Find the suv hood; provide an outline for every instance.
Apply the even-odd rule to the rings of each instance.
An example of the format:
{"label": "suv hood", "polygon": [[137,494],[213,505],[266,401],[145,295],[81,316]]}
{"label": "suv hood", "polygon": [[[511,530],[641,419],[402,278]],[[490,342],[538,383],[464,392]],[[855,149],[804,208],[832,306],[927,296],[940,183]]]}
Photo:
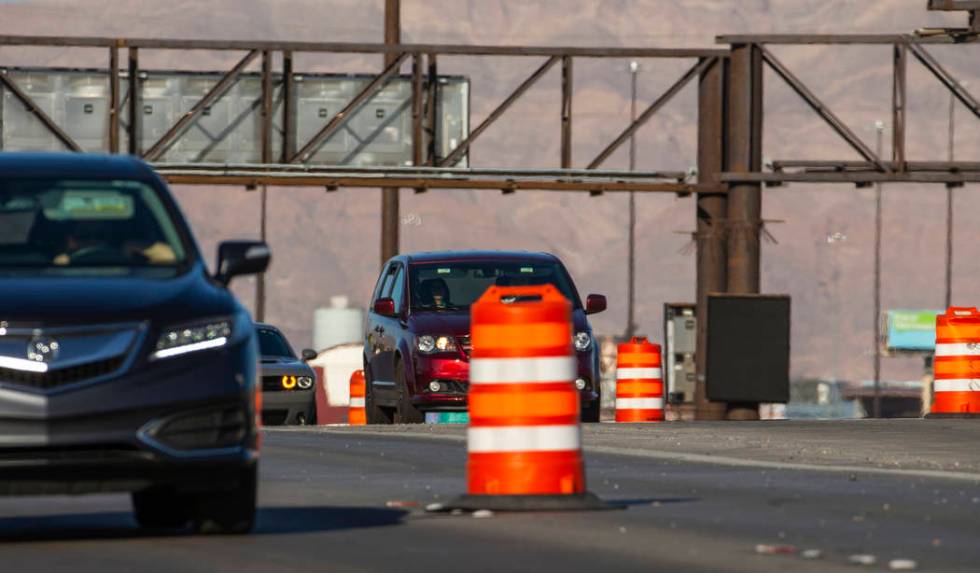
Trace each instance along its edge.
{"label": "suv hood", "polygon": [[135,276],[105,277],[48,277],[14,278],[0,277],[0,320],[39,326],[143,321],[147,319],[169,323],[175,323],[216,316],[234,314],[237,304],[229,292],[208,280],[202,268],[197,266],[184,274],[173,278],[154,278]]}

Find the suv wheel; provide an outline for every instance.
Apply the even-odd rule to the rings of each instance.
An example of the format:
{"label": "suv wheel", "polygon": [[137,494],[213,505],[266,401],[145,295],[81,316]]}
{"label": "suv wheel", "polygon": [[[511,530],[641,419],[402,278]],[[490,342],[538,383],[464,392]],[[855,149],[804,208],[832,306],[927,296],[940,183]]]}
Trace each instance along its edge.
{"label": "suv wheel", "polygon": [[373,388],[372,379],[369,368],[365,368],[364,371],[366,385],[365,400],[366,421],[368,425],[389,424],[393,423],[391,414],[385,409],[377,405],[374,395]]}
{"label": "suv wheel", "polygon": [[399,360],[396,365],[395,377],[398,390],[398,399],[397,408],[395,414],[395,422],[405,424],[415,424],[424,422],[424,414],[412,404],[406,378],[404,363]]}
{"label": "suv wheel", "polygon": [[194,496],[193,511],[196,529],[202,533],[243,534],[252,530],[255,521],[257,489],[257,463],[248,468],[241,470],[237,484],[233,489],[216,491]]}
{"label": "suv wheel", "polygon": [[591,402],[586,406],[582,408],[580,417],[582,423],[596,423],[600,422],[600,400],[596,400]]}
{"label": "suv wheel", "polygon": [[131,496],[135,519],[141,527],[151,529],[178,529],[190,522],[191,514],[189,500],[169,488],[155,487],[140,491],[133,492]]}

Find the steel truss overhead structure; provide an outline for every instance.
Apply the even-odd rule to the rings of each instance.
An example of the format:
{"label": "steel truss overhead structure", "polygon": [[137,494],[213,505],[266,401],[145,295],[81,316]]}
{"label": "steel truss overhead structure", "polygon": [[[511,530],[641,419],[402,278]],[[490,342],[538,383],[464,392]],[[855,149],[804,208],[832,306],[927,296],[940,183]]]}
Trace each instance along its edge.
{"label": "steel truss overhead structure", "polygon": [[[163,175],[173,182],[242,185],[322,185],[328,187],[406,186],[421,191],[439,188],[517,190],[559,190],[597,193],[612,191],[667,192],[685,194],[696,192],[724,193],[725,187],[719,184],[700,185],[683,173],[640,172],[634,173],[600,171],[601,165],[661,108],[707,67],[728,56],[725,49],[521,47],[401,44],[277,42],[0,36],[0,46],[79,47],[107,49],[110,99],[109,128],[109,153],[127,152],[156,163],[178,139],[190,129],[206,109],[226,94],[257,59],[261,66],[261,133],[262,165],[236,165],[155,163]],[[571,169],[573,65],[576,58],[696,59],[695,65],[650,106],[582,170]],[[560,64],[562,77],[561,116],[561,147],[559,163],[554,170],[476,170],[455,168],[477,139],[549,71]],[[315,152],[393,78],[408,61],[411,65],[412,152],[414,168],[306,168],[299,171],[295,167],[307,165]],[[444,157],[437,156],[434,136],[437,118],[438,58],[449,56],[541,57],[545,61]],[[153,144],[142,150],[140,51],[151,50],[202,50],[246,52],[237,63]],[[376,54],[388,56],[390,63],[308,140],[300,145],[295,144],[294,76],[294,58],[297,53],[342,54]],[[8,74],[0,74],[0,80],[69,151],[80,148]],[[273,157],[273,94],[278,87],[284,90],[283,123],[281,153]],[[120,101],[121,55],[125,50],[130,94],[124,110]],[[122,113],[127,114],[128,150],[121,149],[118,135]],[[274,72],[274,62],[281,59],[282,71]]]}
{"label": "steel truss overhead structure", "polygon": [[[187,130],[209,104],[219,99],[253,61],[262,59],[262,163],[238,165],[194,164],[156,164],[174,184],[317,185],[331,190],[340,187],[409,187],[421,191],[439,188],[500,190],[506,193],[529,189],[591,192],[636,191],[696,194],[698,349],[708,347],[705,314],[708,293],[755,294],[760,288],[761,186],[795,182],[867,185],[875,182],[960,184],[980,181],[980,161],[938,162],[912,160],[906,156],[906,100],[908,55],[916,59],[978,118],[980,103],[930,53],[928,46],[976,44],[980,30],[980,0],[928,0],[929,10],[968,10],[970,27],[884,35],[739,35],[718,37],[722,49],[521,47],[405,44],[373,44],[0,36],[0,46],[70,46],[108,49],[111,99],[109,151],[120,152],[120,52],[127,51],[130,87],[128,152],[155,161]],[[893,53],[893,153],[890,159],[880,157],[768,49],[774,45],[891,45]],[[691,58],[697,62],[582,169],[571,169],[573,66],[575,58]],[[286,109],[281,156],[272,157],[273,55],[281,54],[283,88],[291,94],[294,54],[299,53],[371,53],[386,56],[386,68],[307,142],[295,149],[293,111]],[[307,165],[310,154],[409,60],[412,65],[413,166],[408,168],[357,168]],[[560,64],[562,74],[560,159],[554,170],[492,170],[455,167],[476,140],[548,71]],[[437,158],[433,144],[438,58],[448,56],[542,57],[543,63],[507,97],[448,155]],[[147,150],[140,149],[140,49],[241,51],[246,54],[200,101]],[[691,182],[684,172],[620,172],[599,170],[604,161],[695,77],[698,82],[698,177]],[[775,159],[771,172],[764,169],[762,155],[764,66],[771,68],[863,159],[824,161],[801,159]],[[696,408],[699,419],[751,417],[754,404],[710,403],[705,393],[705,352],[697,353]],[[10,78],[0,74],[0,80],[67,149],[79,148]]]}

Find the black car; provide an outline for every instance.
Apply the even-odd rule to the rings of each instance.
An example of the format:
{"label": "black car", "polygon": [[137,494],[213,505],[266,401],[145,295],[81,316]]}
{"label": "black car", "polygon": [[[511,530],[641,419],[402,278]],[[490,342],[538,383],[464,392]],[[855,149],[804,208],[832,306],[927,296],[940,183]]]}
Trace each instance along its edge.
{"label": "black car", "polygon": [[282,332],[272,325],[260,323],[256,325],[261,361],[262,390],[263,394],[261,415],[263,425],[297,424],[302,425],[316,423],[315,394],[316,373],[305,362],[316,358],[317,352],[306,348],[302,352],[302,359],[298,358]]}
{"label": "black car", "polygon": [[265,271],[271,257],[267,245],[257,241],[225,242],[219,246],[216,273],[208,270],[186,222],[164,182],[144,162],[128,157],[73,154],[0,153],[0,494],[73,494],[113,491],[131,492],[137,522],[146,527],[193,527],[198,531],[247,532],[254,523],[258,445],[256,414],[258,357],[254,323],[226,286],[234,276]]}

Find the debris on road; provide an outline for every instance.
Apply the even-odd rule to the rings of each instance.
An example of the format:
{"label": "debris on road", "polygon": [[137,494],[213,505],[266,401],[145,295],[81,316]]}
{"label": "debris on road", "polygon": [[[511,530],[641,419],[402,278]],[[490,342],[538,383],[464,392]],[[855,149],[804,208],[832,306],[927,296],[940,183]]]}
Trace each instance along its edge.
{"label": "debris on road", "polygon": [[817,549],[809,549],[802,551],[800,555],[804,559],[813,560],[822,558],[823,554],[821,550]]}
{"label": "debris on road", "polygon": [[415,501],[390,500],[386,502],[386,507],[391,508],[413,508],[421,506],[420,502]]}
{"label": "debris on road", "polygon": [[441,503],[431,503],[425,506],[425,511],[430,512],[438,512],[443,510],[445,506]]}
{"label": "debris on road", "polygon": [[797,547],[790,545],[781,545],[757,544],[755,547],[755,553],[762,555],[789,554],[795,554],[799,551]]}
{"label": "debris on road", "polygon": [[481,509],[473,512],[472,517],[477,519],[486,518],[490,518],[494,516],[494,512],[490,510],[485,509]]}
{"label": "debris on road", "polygon": [[873,565],[878,561],[874,555],[866,554],[856,554],[852,555],[848,558],[849,563],[857,565],[869,566]]}
{"label": "debris on road", "polygon": [[909,571],[917,569],[917,562],[913,560],[907,559],[894,559],[889,562],[889,569],[896,571]]}

